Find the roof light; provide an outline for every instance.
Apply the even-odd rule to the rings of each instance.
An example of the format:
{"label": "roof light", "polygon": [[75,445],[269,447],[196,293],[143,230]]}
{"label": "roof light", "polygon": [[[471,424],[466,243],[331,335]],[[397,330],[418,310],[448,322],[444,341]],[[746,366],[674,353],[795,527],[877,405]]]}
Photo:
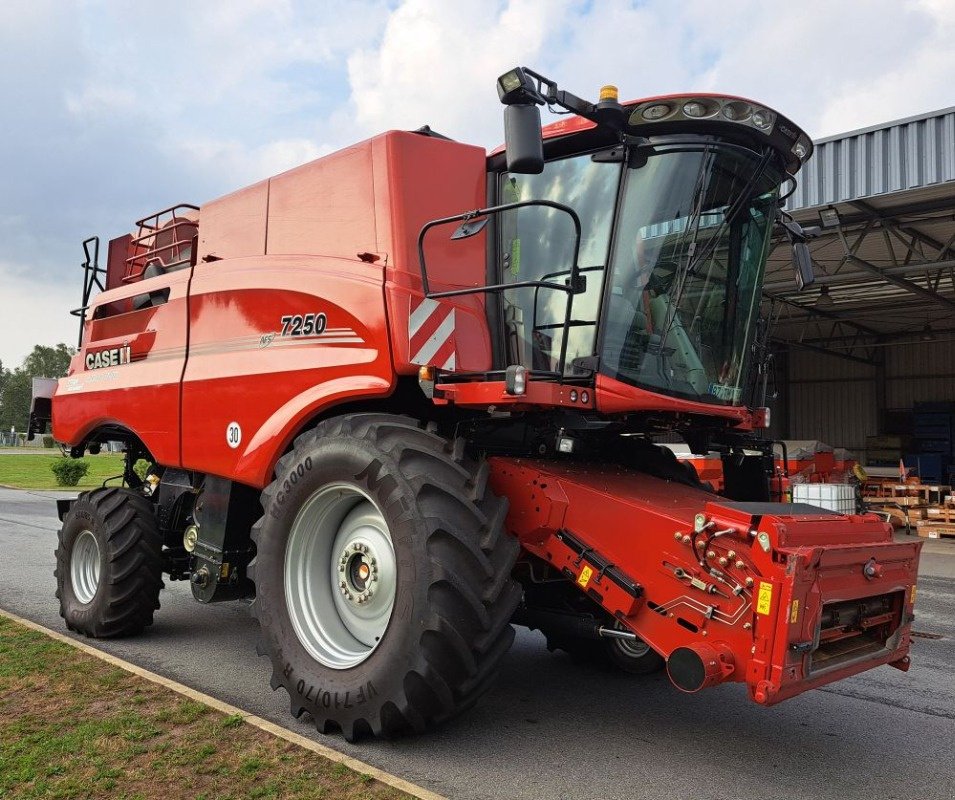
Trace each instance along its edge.
{"label": "roof light", "polygon": [[792,153],[801,161],[805,158],[808,152],[808,149],[804,142],[799,141],[794,145],[792,149]]}
{"label": "roof light", "polygon": [[655,121],[661,119],[666,116],[672,111],[669,105],[664,103],[659,103],[648,107],[643,110],[642,115],[647,121]]}
{"label": "roof light", "polygon": [[768,131],[772,126],[774,119],[771,113],[763,109],[759,109],[752,114],[752,124],[757,128],[764,131]]}
{"label": "roof light", "polygon": [[614,85],[605,85],[600,89],[599,98],[599,102],[603,102],[607,101],[614,102],[618,102],[619,96],[618,87]]}
{"label": "roof light", "polygon": [[820,293],[815,302],[815,307],[823,310],[832,308],[834,304],[833,298],[831,297],[828,285],[823,285],[820,290]]}
{"label": "roof light", "polygon": [[819,215],[820,222],[823,228],[833,228],[841,225],[841,219],[838,211],[835,207],[831,205],[825,208],[819,210]]}
{"label": "roof light", "polygon": [[737,101],[726,103],[722,110],[722,115],[727,119],[733,121],[742,122],[748,119],[752,115],[752,110],[748,103]]}
{"label": "roof light", "polygon": [[498,77],[497,86],[500,101],[506,105],[531,103],[540,101],[535,82],[524,72],[523,68],[518,67]]}

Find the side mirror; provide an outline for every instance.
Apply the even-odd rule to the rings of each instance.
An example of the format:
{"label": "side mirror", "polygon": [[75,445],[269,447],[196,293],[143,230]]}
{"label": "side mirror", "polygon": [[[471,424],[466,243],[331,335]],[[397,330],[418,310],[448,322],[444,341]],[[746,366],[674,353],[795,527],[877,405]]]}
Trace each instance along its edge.
{"label": "side mirror", "polygon": [[777,213],[777,223],[782,226],[792,245],[792,262],[797,290],[801,291],[815,282],[814,271],[811,255],[807,241],[819,235],[821,229],[813,227],[804,228],[787,213],[780,209]]}
{"label": "side mirror", "polygon": [[507,168],[509,172],[521,174],[539,174],[543,171],[544,165],[540,112],[536,103],[507,105],[504,110],[504,122]]}
{"label": "side mirror", "polygon": [[815,279],[813,265],[810,251],[808,245],[805,241],[794,241],[792,244],[792,259],[795,281],[798,291],[802,291],[804,288],[813,284]]}

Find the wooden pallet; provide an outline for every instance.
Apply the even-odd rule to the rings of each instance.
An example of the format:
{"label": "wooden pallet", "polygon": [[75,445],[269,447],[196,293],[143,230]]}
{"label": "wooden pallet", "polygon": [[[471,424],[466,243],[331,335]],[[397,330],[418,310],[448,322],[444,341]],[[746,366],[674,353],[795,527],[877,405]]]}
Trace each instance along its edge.
{"label": "wooden pallet", "polygon": [[[868,510],[887,515],[894,527],[906,527],[926,518],[927,506],[922,505],[897,504],[895,499],[889,500],[882,498],[869,498],[867,504]],[[895,507],[899,505],[903,507]]]}
{"label": "wooden pallet", "polygon": [[931,506],[926,509],[925,518],[929,521],[935,523],[955,524],[955,506],[947,505],[942,506]]}
{"label": "wooden pallet", "polygon": [[915,523],[919,537],[935,539],[955,537],[955,523],[938,522],[933,520],[922,520]]}

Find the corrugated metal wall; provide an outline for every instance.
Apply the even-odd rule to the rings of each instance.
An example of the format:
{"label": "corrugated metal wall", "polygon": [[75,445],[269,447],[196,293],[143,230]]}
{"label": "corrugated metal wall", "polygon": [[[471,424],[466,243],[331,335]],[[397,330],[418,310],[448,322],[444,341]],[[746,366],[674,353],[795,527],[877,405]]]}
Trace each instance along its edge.
{"label": "corrugated metal wall", "polygon": [[[793,348],[789,355],[788,396],[777,401],[777,408],[788,406],[789,439],[819,439],[831,445],[863,451],[866,436],[880,434],[875,367],[813,352]],[[955,341],[922,342],[915,337],[909,341],[885,348],[885,403],[888,410],[911,409],[916,402],[955,400]]]}
{"label": "corrugated metal wall", "polygon": [[878,421],[875,385],[875,368],[843,359],[794,348],[791,352],[788,393],[790,439],[818,439],[836,447],[846,447],[855,451],[864,448],[866,436],[877,433]]}
{"label": "corrugated metal wall", "polygon": [[786,205],[790,210],[829,204],[919,187],[955,181],[955,107],[936,112],[816,141],[814,153],[799,176],[797,189]]}
{"label": "corrugated metal wall", "polygon": [[889,347],[886,356],[886,406],[891,409],[911,408],[915,402],[930,401],[955,400],[955,341],[920,342],[916,337],[910,345]]}

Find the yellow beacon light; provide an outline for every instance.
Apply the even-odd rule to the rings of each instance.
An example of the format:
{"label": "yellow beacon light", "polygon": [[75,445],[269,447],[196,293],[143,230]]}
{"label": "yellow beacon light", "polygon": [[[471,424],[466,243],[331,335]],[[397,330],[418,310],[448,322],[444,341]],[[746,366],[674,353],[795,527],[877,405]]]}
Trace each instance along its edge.
{"label": "yellow beacon light", "polygon": [[611,101],[612,102],[617,102],[619,95],[618,87],[614,85],[606,85],[601,87],[599,95],[599,102]]}

